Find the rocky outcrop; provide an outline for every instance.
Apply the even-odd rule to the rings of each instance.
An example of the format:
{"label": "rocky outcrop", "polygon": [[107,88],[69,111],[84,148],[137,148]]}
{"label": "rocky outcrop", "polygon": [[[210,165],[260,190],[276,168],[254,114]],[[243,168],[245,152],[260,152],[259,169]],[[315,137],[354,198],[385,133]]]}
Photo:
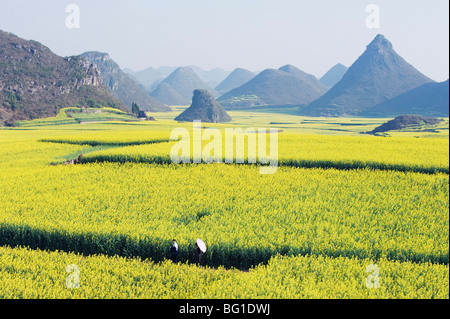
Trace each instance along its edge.
{"label": "rocky outcrop", "polygon": [[188,122],[199,121],[207,123],[221,123],[228,122],[232,120],[228,114],[208,91],[204,90],[195,90],[194,95],[192,101],[192,105],[181,114],[174,119],[177,121],[184,122]]}
{"label": "rocky outcrop", "polygon": [[370,134],[381,133],[396,130],[401,130],[407,128],[416,127],[420,127],[426,125],[436,125],[443,121],[440,119],[415,115],[401,115],[390,121],[384,124],[370,132]]}
{"label": "rocky outcrop", "polygon": [[107,53],[95,52],[87,52],[80,55],[99,68],[103,83],[110,91],[112,95],[121,101],[126,105],[131,107],[132,103],[137,103],[142,110],[153,112],[161,111],[164,112],[172,110],[160,102],[153,98],[130,77],[122,71],[118,64],[112,60]]}
{"label": "rocky outcrop", "polygon": [[113,97],[104,86],[99,68],[94,64],[81,57],[77,56],[63,58],[55,54],[45,46],[35,41],[27,41],[12,34],[0,31],[0,125],[11,124],[18,120],[25,120],[53,116],[57,114],[60,108],[71,106],[86,106],[93,107],[108,106],[127,110],[126,106],[121,102]]}

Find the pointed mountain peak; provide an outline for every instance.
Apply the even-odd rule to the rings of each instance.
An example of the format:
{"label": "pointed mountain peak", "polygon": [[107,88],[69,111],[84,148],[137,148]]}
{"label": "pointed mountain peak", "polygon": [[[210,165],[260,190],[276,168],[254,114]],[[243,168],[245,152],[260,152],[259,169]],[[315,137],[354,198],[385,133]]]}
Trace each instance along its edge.
{"label": "pointed mountain peak", "polygon": [[388,51],[393,49],[393,47],[392,43],[381,34],[378,34],[375,38],[367,47],[367,49],[368,51],[375,50],[379,52],[381,52],[385,50],[389,50]]}
{"label": "pointed mountain peak", "polygon": [[367,109],[426,83],[433,81],[421,73],[395,52],[391,43],[382,35],[377,35],[373,41],[367,46],[367,50],[354,62],[339,82],[334,85],[328,92],[302,110],[303,115],[322,116],[357,116]]}
{"label": "pointed mountain peak", "polygon": [[329,70],[320,80],[321,83],[330,88],[332,87],[341,80],[347,71],[348,69],[347,67],[340,63],[338,63]]}
{"label": "pointed mountain peak", "polygon": [[[163,82],[166,82],[172,85],[173,85],[172,81],[180,81],[182,82],[187,81],[201,83],[204,85],[206,85],[195,72],[191,67],[179,67],[173,71]],[[192,95],[192,90],[190,87],[189,90],[185,93],[186,97]]]}
{"label": "pointed mountain peak", "polygon": [[[202,89],[207,90],[215,96],[219,95],[215,90],[201,80],[191,67],[179,67],[174,71],[165,79],[162,81],[156,89],[152,91],[151,95],[161,102],[168,105],[187,105],[190,103],[192,96],[192,92],[197,89]],[[162,85],[166,86],[163,91],[159,89]],[[170,90],[166,85],[171,86]],[[176,92],[176,95],[170,94]]]}

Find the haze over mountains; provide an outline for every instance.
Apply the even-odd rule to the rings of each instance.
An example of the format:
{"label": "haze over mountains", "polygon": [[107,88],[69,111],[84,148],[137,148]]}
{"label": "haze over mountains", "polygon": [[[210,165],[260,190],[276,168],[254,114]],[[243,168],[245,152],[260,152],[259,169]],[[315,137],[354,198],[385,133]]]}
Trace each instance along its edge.
{"label": "haze over mountains", "polygon": [[320,82],[329,88],[333,87],[336,84],[341,80],[347,71],[348,69],[347,67],[339,63],[331,68],[321,79],[320,77]]}
{"label": "haze over mountains", "polygon": [[[140,71],[125,70],[128,74],[139,82],[148,91],[152,91],[172,73],[180,67],[164,66],[156,68],[150,67]],[[192,69],[198,77],[210,87],[215,87],[227,77],[231,73],[220,68],[216,68],[208,71],[201,68],[197,66],[189,65],[191,66],[185,66]]]}
{"label": "haze over mountains", "polygon": [[212,88],[202,81],[192,68],[188,67],[179,67],[155,88],[151,93],[152,96],[159,101],[167,105],[187,105],[191,102],[193,90],[200,89],[209,91],[213,96],[218,96],[218,93]]}
{"label": "haze over mountains", "polygon": [[[163,67],[156,69],[150,68],[127,76],[107,53],[87,52],[82,55],[63,58],[53,53],[45,46],[35,41],[27,41],[12,34],[0,31],[0,125],[11,124],[18,120],[55,116],[62,107],[78,106],[97,107],[108,106],[130,111],[131,103],[136,103],[145,111],[169,111],[172,105],[191,105],[193,91],[207,92],[220,103],[224,109],[251,109],[257,107],[299,106],[299,114],[307,116],[346,116],[393,117],[403,114],[413,114],[429,116],[449,116],[449,81],[437,83],[421,73],[396,53],[391,43],[382,35],[378,35],[367,47],[365,51],[349,69],[338,63],[326,73],[320,80],[292,65],[287,65],[277,69],[267,69],[257,74],[241,68],[228,72],[218,68],[208,71],[195,67]],[[207,83],[218,84],[212,86]]]}
{"label": "haze over mountains", "polygon": [[176,67],[164,67],[156,68],[150,67],[143,70],[137,72],[130,70],[124,71],[130,76],[138,81],[144,88],[146,90],[150,92],[155,89],[157,85],[158,85],[176,69]]}
{"label": "haze over mountains", "polygon": [[217,92],[221,93],[219,94],[224,94],[246,83],[255,77],[255,73],[252,72],[248,70],[241,68],[237,68],[225,79],[215,88]]}
{"label": "haze over mountains", "polygon": [[[448,116],[448,83],[436,83],[418,71],[395,52],[391,43],[382,35],[377,35],[373,41],[367,46],[366,50],[350,68],[339,63],[334,66],[319,80],[291,65],[285,66],[279,69],[266,69],[255,76],[252,72],[240,68],[235,70],[216,87],[216,91],[206,88],[216,96],[221,94],[217,101],[226,109],[241,109],[265,106],[273,106],[296,105],[300,106],[300,114],[308,116],[374,116],[378,117],[395,116],[405,113],[421,114],[431,116]],[[183,97],[173,86],[162,85],[152,95],[169,105],[173,103],[180,104],[186,104],[188,95]],[[173,96],[169,99],[164,99],[165,96]]]}
{"label": "haze over mountains", "polygon": [[200,67],[191,65],[192,66],[188,66],[200,77],[200,79],[204,82],[209,86],[214,88],[222,82],[222,81],[231,73],[220,68],[216,68],[207,71]]}
{"label": "haze over mountains", "polygon": [[377,104],[382,103],[403,93],[419,86],[433,81],[418,71],[395,52],[391,43],[382,35],[377,35],[375,39],[368,45],[366,50],[363,54],[348,70],[341,80],[320,98],[300,110],[303,115],[314,116],[357,116]]}

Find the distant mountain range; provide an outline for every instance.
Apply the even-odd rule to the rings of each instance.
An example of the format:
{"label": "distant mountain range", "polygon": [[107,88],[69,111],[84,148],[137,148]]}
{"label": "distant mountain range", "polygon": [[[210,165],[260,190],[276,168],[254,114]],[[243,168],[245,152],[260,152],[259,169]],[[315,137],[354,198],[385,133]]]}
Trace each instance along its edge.
{"label": "distant mountain range", "polygon": [[[162,82],[172,73],[180,67],[165,66],[157,68],[150,67],[144,70],[135,72],[131,70],[127,69],[126,72],[140,83],[146,90],[151,92],[156,89],[158,85]],[[231,73],[220,68],[216,68],[208,71],[196,66],[186,66],[193,70],[199,78],[209,86],[214,87],[221,83],[221,82]]]}
{"label": "distant mountain range", "polygon": [[131,104],[136,103],[143,109],[149,111],[169,111],[171,105],[190,105],[194,91],[207,92],[226,109],[250,109],[254,107],[292,105],[299,106],[299,114],[307,116],[344,116],[393,117],[403,114],[411,114],[440,117],[449,116],[449,80],[438,84],[421,73],[396,53],[391,43],[382,35],[377,35],[364,52],[348,69],[342,64],[335,65],[320,80],[291,65],[284,66],[279,69],[267,69],[257,74],[241,68],[228,72],[218,68],[208,71],[195,67],[169,67],[151,68],[138,72],[124,73],[108,54],[97,52],[86,52],[82,56],[60,57],[39,42],[24,40],[10,33],[0,31],[0,125],[12,125],[15,121],[54,116],[62,107],[73,106],[102,107],[108,106],[130,111]]}
{"label": "distant mountain range", "polygon": [[[216,96],[221,95],[217,101],[226,109],[242,109],[268,105],[274,106],[289,105],[299,105],[300,114],[307,116],[375,116],[379,117],[394,116],[406,113],[433,116],[448,116],[448,83],[436,83],[418,71],[395,52],[391,43],[382,35],[377,35],[364,52],[350,68],[337,63],[319,80],[291,65],[285,66],[279,69],[267,69],[257,74],[244,69],[236,69],[215,87],[216,93],[206,82],[212,83],[210,78],[206,78],[207,73],[196,67],[190,68],[203,83],[193,79],[193,74],[186,75],[186,80],[180,80],[176,85],[167,79],[158,80],[158,85],[151,95],[167,105],[186,104],[191,94],[186,93],[194,89],[206,89]],[[167,68],[149,69],[144,73],[159,72],[162,78],[162,73],[171,70]],[[225,75],[222,69],[214,69],[218,77]],[[183,82],[198,83],[194,85],[185,85]],[[183,86],[190,88],[181,93]]]}
{"label": "distant mountain range", "polygon": [[131,107],[132,103],[137,103],[142,110],[155,112],[158,111],[170,111],[171,109],[165,105],[153,98],[131,78],[121,70],[119,66],[113,61],[107,53],[93,52],[87,52],[80,55],[91,63],[97,65],[100,70],[103,83],[110,91],[112,95],[121,101],[127,106]]}
{"label": "distant mountain range", "polygon": [[348,69],[347,67],[341,64],[338,64],[334,66],[320,79],[320,82],[324,85],[329,88],[333,87],[336,84],[341,80],[347,71]]}
{"label": "distant mountain range", "polygon": [[221,83],[221,82],[231,73],[220,68],[216,68],[207,71],[200,67],[191,65],[192,66],[188,66],[200,77],[200,79],[204,82],[209,86],[214,88],[215,87]]}
{"label": "distant mountain range", "polygon": [[301,114],[309,116],[359,116],[365,111],[376,105],[384,102],[414,88],[433,81],[418,71],[395,52],[391,43],[382,35],[377,35],[375,39],[368,45],[364,53],[348,70],[341,80],[322,96],[305,107],[301,109]]}
{"label": "distant mountain range", "polygon": [[218,100],[225,109],[233,109],[246,108],[265,105],[301,105],[311,102],[321,96],[327,89],[317,78],[312,75],[306,73],[291,65],[287,65],[278,69],[266,69],[260,73],[251,80],[243,85],[230,91],[219,98]]}
{"label": "distant mountain range", "polygon": [[28,41],[6,32],[0,31],[0,124],[12,125],[15,121],[54,116],[59,112],[62,107],[73,106],[107,106],[119,108],[125,111],[129,109],[120,101],[112,96],[108,90],[103,86],[99,68],[82,57],[78,56],[63,58],[53,53],[50,49],[35,41]]}
{"label": "distant mountain range", "polygon": [[138,81],[146,90],[150,92],[154,90],[156,87],[158,85],[174,71],[178,68],[176,67],[164,67],[156,68],[150,67],[140,71],[134,72],[130,70],[127,70],[127,74]]}
{"label": "distant mountain range", "polygon": [[193,91],[199,89],[207,90],[214,96],[218,96],[217,92],[200,79],[198,75],[189,67],[181,67],[178,68],[159,84],[156,89],[151,92],[151,96],[164,104],[173,106],[178,105],[188,105],[191,103]]}

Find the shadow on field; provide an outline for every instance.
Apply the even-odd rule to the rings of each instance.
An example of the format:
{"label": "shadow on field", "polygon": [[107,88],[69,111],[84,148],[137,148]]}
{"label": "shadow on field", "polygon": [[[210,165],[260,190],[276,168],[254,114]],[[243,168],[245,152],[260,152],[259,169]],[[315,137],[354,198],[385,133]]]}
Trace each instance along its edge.
{"label": "shadow on field", "polygon": [[[44,230],[27,226],[12,225],[3,223],[0,227],[0,246],[25,247],[36,249],[77,253],[85,256],[99,254],[103,255],[139,258],[156,262],[160,262],[170,258],[169,251],[170,240],[157,238],[133,238],[128,236],[115,234],[73,233],[68,231],[52,230]],[[270,247],[237,247],[239,246],[223,245],[208,245],[208,251],[202,257],[202,266],[217,267],[233,268],[243,270],[247,270],[255,266],[266,263],[273,257],[277,255],[288,255],[292,256],[299,255],[321,255],[330,257],[369,258],[376,260],[382,257],[390,260],[418,262],[428,262],[440,264],[449,264],[449,253],[440,255],[419,254],[408,251],[394,251],[384,252],[375,250],[370,252],[351,252],[339,249],[317,252],[307,249],[293,248],[288,246]],[[180,247],[178,259],[181,263],[195,263],[193,254],[195,240],[192,245]]]}

